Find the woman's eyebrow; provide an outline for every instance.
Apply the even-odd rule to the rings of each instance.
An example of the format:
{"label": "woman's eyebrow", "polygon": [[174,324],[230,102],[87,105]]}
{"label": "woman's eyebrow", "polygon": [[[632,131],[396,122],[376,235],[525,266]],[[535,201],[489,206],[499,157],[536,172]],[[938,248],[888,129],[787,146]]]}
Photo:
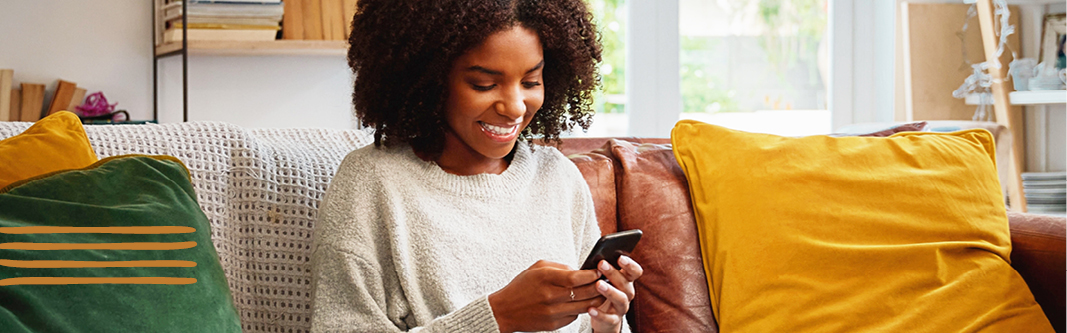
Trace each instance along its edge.
{"label": "woman's eyebrow", "polygon": [[472,71],[481,72],[486,74],[499,76],[504,74],[502,72],[494,70],[492,70],[479,66],[472,66],[467,69],[467,71]]}
{"label": "woman's eyebrow", "polygon": [[[472,71],[479,72],[491,75],[500,76],[504,74],[500,71],[488,69],[481,66],[475,66],[467,67],[467,71]],[[525,72],[528,74],[544,67],[544,60],[541,60],[537,65]]]}
{"label": "woman's eyebrow", "polygon": [[525,73],[528,74],[537,70],[543,68],[544,64],[544,60],[542,59],[539,63]]}

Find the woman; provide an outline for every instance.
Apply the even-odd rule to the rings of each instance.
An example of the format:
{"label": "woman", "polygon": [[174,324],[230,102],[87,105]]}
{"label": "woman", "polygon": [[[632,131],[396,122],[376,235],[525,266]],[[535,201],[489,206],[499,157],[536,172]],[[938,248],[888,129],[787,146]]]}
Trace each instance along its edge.
{"label": "woman", "polygon": [[600,236],[589,191],[577,168],[553,147],[533,147],[527,142],[535,135],[551,140],[576,125],[587,129],[591,114],[591,96],[598,83],[596,71],[602,53],[589,12],[582,0],[361,0],[353,21],[348,62],[356,74],[353,102],[362,123],[375,129],[375,144],[350,153],[340,166],[321,206],[313,246],[313,331],[512,332],[516,331],[615,332],[626,330],[622,319],[634,295],[633,281],[642,275],[641,267],[630,258],[621,258],[619,271],[603,261],[597,270],[574,270]]}

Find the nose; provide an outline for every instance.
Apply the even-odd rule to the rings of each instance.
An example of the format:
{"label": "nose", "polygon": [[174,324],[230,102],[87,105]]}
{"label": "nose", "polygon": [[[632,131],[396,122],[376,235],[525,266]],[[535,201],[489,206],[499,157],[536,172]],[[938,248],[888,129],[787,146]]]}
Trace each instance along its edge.
{"label": "nose", "polygon": [[509,89],[509,91],[503,93],[500,99],[495,106],[497,113],[512,120],[521,118],[526,112],[525,96],[522,93],[521,89]]}

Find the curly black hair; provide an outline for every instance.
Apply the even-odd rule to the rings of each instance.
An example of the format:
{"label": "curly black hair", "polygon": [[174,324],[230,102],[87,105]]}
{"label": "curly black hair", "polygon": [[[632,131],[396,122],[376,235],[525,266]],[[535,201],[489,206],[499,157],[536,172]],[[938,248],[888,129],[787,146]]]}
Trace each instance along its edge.
{"label": "curly black hair", "polygon": [[556,143],[560,134],[577,126],[587,130],[593,114],[591,105],[593,91],[599,87],[600,77],[597,69],[601,59],[602,47],[590,13],[583,0],[360,0],[352,23],[347,61],[355,74],[353,98],[355,113],[364,126],[375,128],[375,145],[380,147],[404,143],[411,145],[415,150],[435,157],[441,154],[447,124],[444,116],[448,77],[453,61],[480,44],[492,34],[518,25],[536,31],[542,44],[544,59],[543,78],[545,93],[543,106],[520,135],[520,140],[529,140],[536,136]]}

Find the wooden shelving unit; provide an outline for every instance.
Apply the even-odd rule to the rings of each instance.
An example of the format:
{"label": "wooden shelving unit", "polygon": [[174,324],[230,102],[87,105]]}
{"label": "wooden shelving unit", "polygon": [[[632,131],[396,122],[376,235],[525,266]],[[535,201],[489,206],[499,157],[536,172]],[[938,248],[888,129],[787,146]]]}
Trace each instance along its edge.
{"label": "wooden shelving unit", "polygon": [[[300,40],[275,40],[271,41],[188,41],[188,53],[192,55],[219,55],[242,56],[280,55],[312,55],[343,56],[347,51],[348,46],[346,41]],[[160,45],[155,48],[157,58],[180,53],[182,49],[181,43],[173,42]]]}
{"label": "wooden shelving unit", "polygon": [[[1064,104],[1067,100],[1067,91],[1062,90],[1046,91],[1014,91],[1012,85],[1005,82],[1007,66],[1003,66],[998,70],[989,70],[992,81],[993,108],[997,122],[1007,127],[1013,134],[1011,161],[1007,165],[1010,176],[1008,182],[1010,209],[1016,211],[1027,212],[1027,206],[1026,199],[1023,193],[1021,174],[1023,170],[1023,140],[1018,139],[1023,137],[1024,127],[1020,115],[1012,110],[1012,105]],[[995,54],[999,39],[995,30],[993,0],[973,0],[968,2],[976,4],[983,44],[983,48],[987,59],[995,58]],[[1039,5],[1055,3],[1063,0],[1009,0],[1008,4],[1018,4]]]}

